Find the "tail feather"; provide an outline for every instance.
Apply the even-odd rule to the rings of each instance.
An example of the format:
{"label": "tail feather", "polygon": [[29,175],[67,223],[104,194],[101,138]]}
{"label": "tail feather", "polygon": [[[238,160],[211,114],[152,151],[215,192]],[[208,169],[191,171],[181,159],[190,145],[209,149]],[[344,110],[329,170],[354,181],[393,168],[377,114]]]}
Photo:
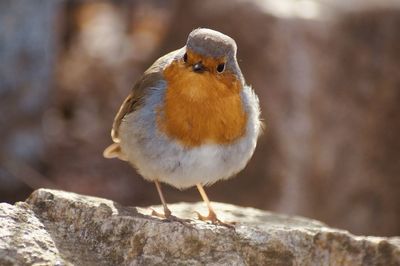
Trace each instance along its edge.
{"label": "tail feather", "polygon": [[120,144],[118,143],[113,143],[104,150],[103,155],[106,158],[118,158],[126,161],[126,159],[121,150]]}

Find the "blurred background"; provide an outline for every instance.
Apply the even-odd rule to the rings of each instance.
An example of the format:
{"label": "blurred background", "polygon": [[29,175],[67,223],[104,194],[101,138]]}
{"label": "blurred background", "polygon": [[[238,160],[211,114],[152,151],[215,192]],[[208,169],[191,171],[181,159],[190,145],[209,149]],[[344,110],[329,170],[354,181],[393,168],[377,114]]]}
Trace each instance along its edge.
{"label": "blurred background", "polygon": [[[145,181],[124,161],[103,159],[102,150],[111,143],[110,131],[114,115],[136,80],[154,60],[167,52],[183,46],[189,32],[196,27],[209,27],[223,32],[234,38],[238,45],[238,59],[247,82],[252,85],[260,98],[263,116],[267,126],[266,132],[260,139],[255,155],[246,168],[236,178],[218,183],[207,189],[212,200],[313,218],[357,234],[382,235],[400,235],[400,1],[396,0],[324,0],[306,0],[162,1],[107,1],[1,0],[0,5],[0,201],[13,202],[23,200],[36,188],[46,187],[105,197],[127,205],[160,204],[154,185]],[[164,185],[167,202],[200,201],[200,196],[195,189],[180,191]]]}

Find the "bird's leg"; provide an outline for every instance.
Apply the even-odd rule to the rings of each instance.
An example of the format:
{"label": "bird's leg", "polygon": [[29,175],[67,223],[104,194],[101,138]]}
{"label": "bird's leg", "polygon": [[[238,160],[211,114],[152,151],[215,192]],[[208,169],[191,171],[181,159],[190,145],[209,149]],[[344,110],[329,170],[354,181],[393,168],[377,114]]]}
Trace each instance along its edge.
{"label": "bird's leg", "polygon": [[161,189],[161,184],[156,179],[155,183],[157,190],[163,206],[164,212],[163,214],[158,212],[153,209],[151,215],[171,221],[176,221],[185,224],[191,220],[187,219],[182,219],[172,215],[172,214],[168,207],[165,199]]}
{"label": "bird's leg", "polygon": [[159,213],[154,210],[152,210],[152,215],[162,218],[169,218],[167,217],[171,216],[171,212],[168,207],[165,199],[161,189],[161,184],[156,179],[155,183],[157,190],[158,193],[163,206],[164,212],[164,214]]}
{"label": "bird's leg", "polygon": [[206,204],[208,208],[209,213],[208,216],[204,216],[197,212],[196,212],[198,216],[198,219],[204,221],[211,221],[213,225],[214,224],[221,225],[231,228],[234,228],[234,223],[229,223],[223,222],[217,218],[217,216],[214,210],[211,205],[211,203],[202,185],[200,184],[198,184],[196,185],[203,200]]}

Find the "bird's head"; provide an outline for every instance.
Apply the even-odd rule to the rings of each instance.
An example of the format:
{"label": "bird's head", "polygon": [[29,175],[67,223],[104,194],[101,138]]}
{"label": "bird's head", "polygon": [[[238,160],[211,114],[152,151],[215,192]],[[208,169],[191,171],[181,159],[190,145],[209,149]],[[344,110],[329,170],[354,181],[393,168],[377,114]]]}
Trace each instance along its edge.
{"label": "bird's head", "polygon": [[199,74],[206,72],[216,75],[228,74],[235,75],[237,79],[242,81],[243,77],[236,59],[237,46],[235,42],[231,37],[214,30],[203,28],[199,28],[194,30],[189,34],[182,59],[186,66],[191,68],[192,71]]}

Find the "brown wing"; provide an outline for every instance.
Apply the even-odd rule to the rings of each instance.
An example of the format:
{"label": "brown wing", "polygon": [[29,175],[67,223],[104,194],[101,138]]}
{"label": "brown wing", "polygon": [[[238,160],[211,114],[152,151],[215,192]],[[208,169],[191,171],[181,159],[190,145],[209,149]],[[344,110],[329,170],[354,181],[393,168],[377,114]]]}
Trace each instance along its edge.
{"label": "brown wing", "polygon": [[111,136],[114,142],[119,143],[119,128],[124,117],[128,114],[138,109],[143,103],[143,98],[146,92],[146,90],[156,84],[162,77],[161,72],[146,73],[146,71],[139,81],[135,85],[131,92],[128,96],[124,101],[119,110],[115,118],[113,123],[113,127],[111,132]]}
{"label": "brown wing", "polygon": [[122,121],[125,116],[130,113],[140,108],[143,103],[144,97],[148,89],[155,86],[159,81],[163,79],[163,70],[165,66],[171,59],[176,57],[183,49],[178,49],[158,59],[150,68],[145,71],[143,75],[136,83],[130,93],[124,101],[119,110],[114,120],[113,125],[111,132],[111,136],[114,143],[107,148],[103,153],[104,157],[109,158],[119,157],[120,159],[124,159],[120,152],[120,148],[118,144],[120,142],[119,135],[119,129]]}

